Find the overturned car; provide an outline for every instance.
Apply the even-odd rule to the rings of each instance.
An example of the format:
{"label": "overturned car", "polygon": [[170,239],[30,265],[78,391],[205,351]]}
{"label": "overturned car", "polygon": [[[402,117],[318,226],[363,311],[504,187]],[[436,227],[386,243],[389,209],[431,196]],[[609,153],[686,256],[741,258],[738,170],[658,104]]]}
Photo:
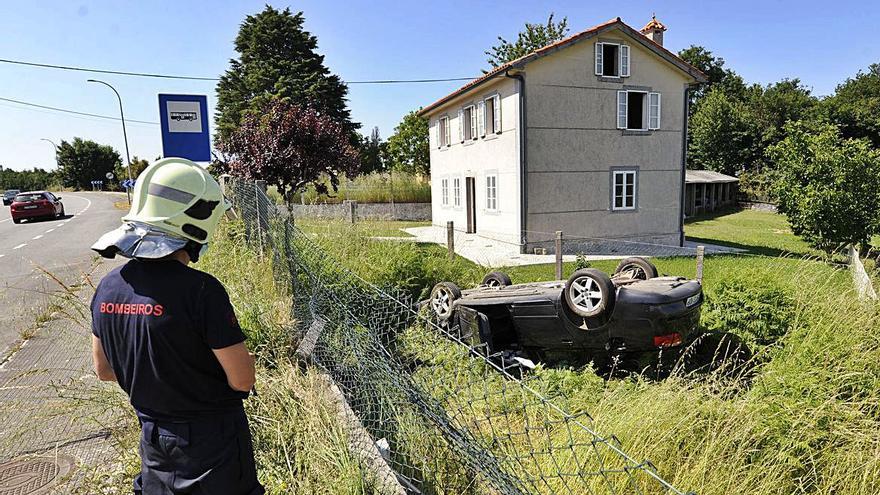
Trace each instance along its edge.
{"label": "overturned car", "polygon": [[600,270],[589,268],[577,270],[566,280],[519,284],[512,284],[510,278],[502,272],[488,273],[479,287],[463,290],[450,282],[440,282],[433,287],[428,303],[439,322],[458,331],[473,344],[486,344],[491,352],[512,351],[534,361],[577,363],[593,362],[599,368],[615,363],[628,361],[638,368],[654,363],[660,351],[675,354],[697,338],[703,296],[701,282],[680,277],[658,276],[656,267],[645,258],[629,258],[622,261],[610,277]]}

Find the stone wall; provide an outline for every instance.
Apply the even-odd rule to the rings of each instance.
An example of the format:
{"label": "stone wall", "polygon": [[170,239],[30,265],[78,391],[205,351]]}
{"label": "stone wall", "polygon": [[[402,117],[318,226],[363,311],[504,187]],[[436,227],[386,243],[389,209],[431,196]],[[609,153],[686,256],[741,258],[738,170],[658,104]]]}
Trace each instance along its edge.
{"label": "stone wall", "polygon": [[[356,203],[356,215],[357,219],[380,220],[431,221],[431,203]],[[349,204],[302,204],[291,206],[291,213],[294,218],[299,217],[329,219],[348,219]]]}

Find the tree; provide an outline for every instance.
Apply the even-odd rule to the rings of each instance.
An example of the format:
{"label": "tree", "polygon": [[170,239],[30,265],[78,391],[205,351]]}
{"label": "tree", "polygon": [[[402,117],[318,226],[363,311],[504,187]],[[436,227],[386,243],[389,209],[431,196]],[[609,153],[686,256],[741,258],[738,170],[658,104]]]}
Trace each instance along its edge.
{"label": "tree", "polygon": [[388,144],[381,140],[378,127],[374,127],[369,137],[363,136],[360,138],[359,147],[361,166],[359,172],[363,174],[385,171],[385,149]]}
{"label": "tree", "polygon": [[832,121],[838,124],[844,137],[853,138],[868,138],[875,147],[880,147],[880,62],[870,65],[867,72],[859,71],[854,78],[849,78],[843,83],[837,86],[835,93],[823,101],[822,108],[824,114]]}
{"label": "tree", "polygon": [[77,137],[72,142],[62,141],[57,153],[57,158],[62,184],[67,187],[74,187],[82,189],[87,189],[91,187],[91,181],[96,180],[107,181],[106,174],[114,171],[121,163],[120,155],[111,146],[99,144],[90,140],[84,140]]}
{"label": "tree", "polygon": [[789,121],[797,121],[811,116],[818,102],[817,98],[812,95],[810,89],[802,85],[799,79],[784,79],[779,82],[762,87],[755,84],[749,92],[749,104],[750,113],[761,133],[761,139],[760,148],[764,149],[778,142],[784,138],[784,126]]}
{"label": "tree", "polygon": [[803,238],[814,247],[830,253],[849,243],[866,248],[870,237],[880,231],[880,151],[873,149],[867,139],[845,139],[835,125],[825,122],[791,122],[786,125],[786,138],[768,149],[768,154],[777,165],[779,177],[775,184],[779,210],[787,215],[792,231]]}
{"label": "tree", "polygon": [[551,13],[546,24],[536,24],[526,23],[524,31],[519,32],[516,41],[512,43],[498,35],[499,44],[494,46],[484,53],[490,57],[486,60],[494,68],[521,57],[550,44],[563,39],[569,30],[566,17],[556,24],[553,20],[554,14]]}
{"label": "tree", "polygon": [[399,125],[394,129],[394,133],[388,140],[386,150],[386,167],[395,170],[426,175],[430,174],[428,120],[418,115],[418,111],[412,111],[405,115]]}
{"label": "tree", "polygon": [[53,171],[49,171],[39,168],[34,168],[30,170],[19,170],[6,169],[0,165],[0,191],[8,189],[18,189],[22,191],[52,189],[59,185],[57,173]]}
{"label": "tree", "polygon": [[241,25],[234,44],[239,57],[230,61],[230,67],[221,78],[217,86],[217,110],[215,116],[218,142],[227,137],[234,131],[247,115],[255,112],[271,100],[281,99],[296,105],[310,107],[338,122],[348,131],[353,132],[358,126],[350,122],[350,113],[346,104],[347,86],[324,65],[324,57],[316,53],[318,39],[303,28],[304,18],[302,11],[292,15],[290,8],[280,11],[267,5],[263,11],[255,15],[248,15]]}
{"label": "tree", "polygon": [[697,110],[699,102],[707,93],[710,89],[719,88],[730,98],[740,100],[745,98],[747,90],[744,80],[732,70],[724,68],[725,62],[723,58],[717,57],[704,47],[696,45],[691,46],[678,52],[679,57],[706,74],[709,81],[690,91],[689,96],[691,115]]}
{"label": "tree", "polygon": [[750,168],[760,158],[759,133],[744,103],[730,99],[723,90],[716,88],[709,91],[703,99],[690,122],[689,131],[691,137],[688,148],[689,168],[703,168],[731,175],[744,168]]}
{"label": "tree", "polygon": [[301,191],[311,183],[319,194],[328,194],[328,188],[323,178],[328,178],[335,192],[338,186],[340,174],[355,175],[358,169],[358,150],[350,143],[349,134],[342,125],[319,111],[280,100],[274,100],[266,103],[259,112],[247,115],[239,127],[218,144],[219,150],[230,159],[226,164],[220,164],[218,172],[227,171],[233,175],[248,179],[262,179],[277,187],[288,202],[293,194]]}
{"label": "tree", "polygon": [[[136,179],[150,164],[149,160],[139,158],[136,156],[132,158],[131,165],[131,173],[132,179]],[[120,161],[119,165],[115,168],[114,173],[115,178],[120,182],[128,178],[128,169],[126,165]]]}

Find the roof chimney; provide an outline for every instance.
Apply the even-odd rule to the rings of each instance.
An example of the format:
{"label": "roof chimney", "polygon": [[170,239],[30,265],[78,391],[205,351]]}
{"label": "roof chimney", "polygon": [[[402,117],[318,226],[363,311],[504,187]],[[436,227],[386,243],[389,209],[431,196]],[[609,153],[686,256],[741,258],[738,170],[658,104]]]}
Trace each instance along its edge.
{"label": "roof chimney", "polygon": [[645,36],[661,46],[663,45],[663,33],[667,30],[666,26],[657,20],[655,15],[652,14],[652,20],[645,25],[640,31]]}

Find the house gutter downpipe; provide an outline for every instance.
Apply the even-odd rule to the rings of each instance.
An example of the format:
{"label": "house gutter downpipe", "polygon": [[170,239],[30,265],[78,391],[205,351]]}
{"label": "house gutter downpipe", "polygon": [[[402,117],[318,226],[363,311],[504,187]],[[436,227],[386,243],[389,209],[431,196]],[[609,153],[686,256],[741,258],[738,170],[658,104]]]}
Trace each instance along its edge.
{"label": "house gutter downpipe", "polygon": [[527,179],[526,168],[527,161],[526,140],[527,121],[526,116],[526,90],[524,78],[521,72],[517,74],[511,74],[509,69],[505,71],[504,76],[518,81],[519,107],[519,137],[520,185],[521,189],[520,198],[520,215],[521,237],[520,252],[524,254],[526,252],[527,238],[527,230],[526,226],[527,212],[527,204],[528,200],[527,196],[526,177]]}

